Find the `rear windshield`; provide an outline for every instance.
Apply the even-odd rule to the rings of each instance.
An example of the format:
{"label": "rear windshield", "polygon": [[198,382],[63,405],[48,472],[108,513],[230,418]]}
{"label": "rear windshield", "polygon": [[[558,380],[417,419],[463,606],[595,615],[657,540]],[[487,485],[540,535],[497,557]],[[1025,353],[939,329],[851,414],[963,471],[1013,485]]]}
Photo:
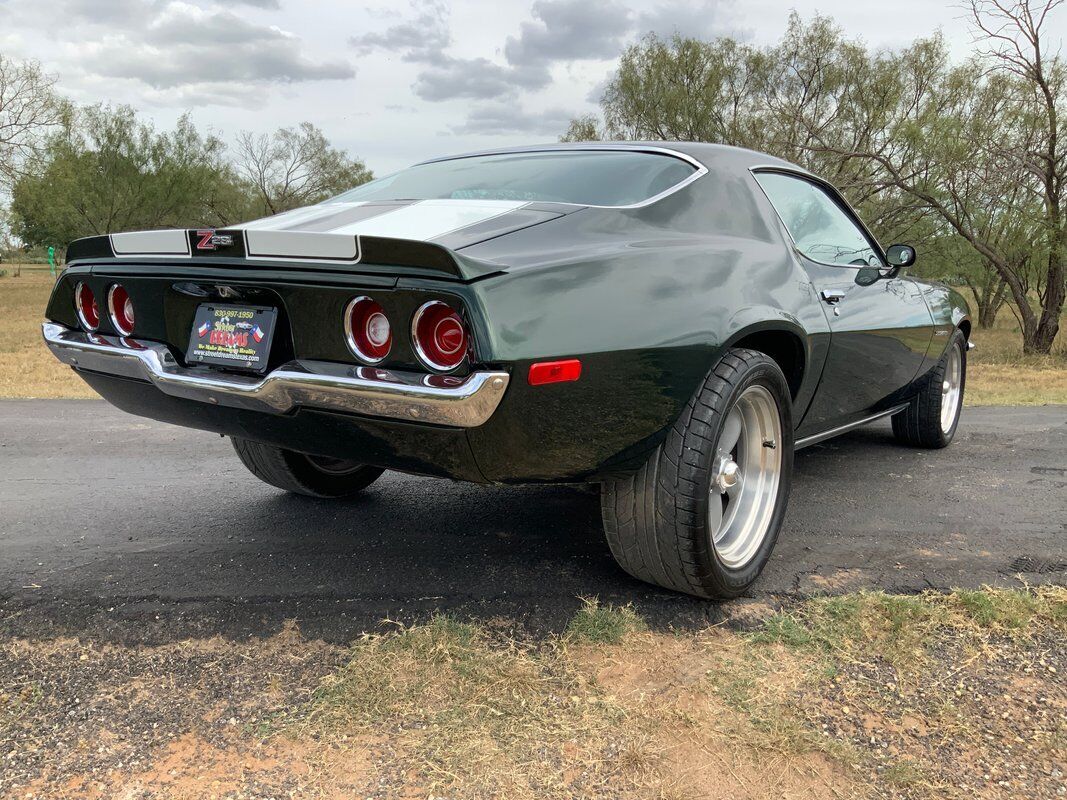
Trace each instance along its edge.
{"label": "rear windshield", "polygon": [[641,203],[675,186],[697,171],[689,162],[670,155],[636,151],[555,151],[502,154],[459,158],[418,165],[358,187],[335,198],[339,202],[398,200],[459,199],[559,202],[585,205],[620,206]]}

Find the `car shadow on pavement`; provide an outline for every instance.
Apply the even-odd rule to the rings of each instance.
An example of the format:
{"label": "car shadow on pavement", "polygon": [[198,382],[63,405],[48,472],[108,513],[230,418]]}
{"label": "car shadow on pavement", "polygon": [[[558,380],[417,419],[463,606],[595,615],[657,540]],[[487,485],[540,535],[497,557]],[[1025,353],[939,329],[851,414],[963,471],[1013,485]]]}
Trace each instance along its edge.
{"label": "car shadow on pavement", "polygon": [[[0,605],[0,631],[35,629],[31,635],[86,633],[122,640],[159,641],[218,633],[229,636],[267,635],[295,619],[306,635],[344,642],[386,621],[413,622],[441,613],[515,626],[535,634],[563,629],[585,596],[616,604],[632,603],[653,627],[693,627],[721,621],[730,610],[717,603],[665,591],[633,579],[616,566],[603,537],[597,493],[581,487],[483,487],[390,473],[359,497],[348,501],[326,501],[281,494],[234,467],[232,501],[192,504],[183,496],[156,497],[152,515],[127,537],[109,534],[101,555],[53,596],[44,591],[5,598]],[[750,596],[772,604],[807,590],[797,576],[829,564],[860,577],[860,588],[876,588],[890,578],[894,588],[924,585],[925,576],[894,572],[893,553],[874,553],[838,534],[850,525],[849,511],[874,520],[900,506],[888,476],[918,474],[931,455],[895,446],[887,426],[858,431],[797,454],[791,506],[777,550]],[[858,587],[828,583],[808,587],[828,591]]]}

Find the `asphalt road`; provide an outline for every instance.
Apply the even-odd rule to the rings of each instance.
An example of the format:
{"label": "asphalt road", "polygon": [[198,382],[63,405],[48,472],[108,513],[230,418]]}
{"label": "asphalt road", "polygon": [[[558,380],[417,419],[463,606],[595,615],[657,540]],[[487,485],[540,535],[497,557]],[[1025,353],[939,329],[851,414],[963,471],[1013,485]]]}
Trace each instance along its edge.
{"label": "asphalt road", "polygon": [[[505,619],[534,632],[562,628],[583,595],[633,604],[655,625],[698,626],[723,619],[723,606],[657,590],[631,579],[616,567],[602,538],[597,497],[577,488],[487,488],[389,473],[358,500],[341,502],[291,497],[258,482],[240,465],[228,442],[209,434],[143,421],[96,401],[0,401],[0,634],[38,637],[85,634],[116,641],[164,641],[183,636],[265,634],[295,617],[306,634],[341,642],[390,620],[418,620],[437,610],[498,622]],[[790,510],[777,550],[751,597],[774,604],[804,594],[872,588],[896,591],[1067,581],[1067,407],[966,409],[955,443],[945,451],[916,451],[897,446],[885,422],[798,453]]]}

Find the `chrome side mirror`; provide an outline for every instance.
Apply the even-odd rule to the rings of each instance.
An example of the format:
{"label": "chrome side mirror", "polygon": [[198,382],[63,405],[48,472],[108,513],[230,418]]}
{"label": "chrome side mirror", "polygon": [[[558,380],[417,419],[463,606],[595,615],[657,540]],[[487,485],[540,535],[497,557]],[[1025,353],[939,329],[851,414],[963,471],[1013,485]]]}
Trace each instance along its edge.
{"label": "chrome side mirror", "polygon": [[886,251],[886,258],[889,265],[895,269],[898,270],[912,266],[916,261],[916,251],[912,246],[903,244],[892,244]]}

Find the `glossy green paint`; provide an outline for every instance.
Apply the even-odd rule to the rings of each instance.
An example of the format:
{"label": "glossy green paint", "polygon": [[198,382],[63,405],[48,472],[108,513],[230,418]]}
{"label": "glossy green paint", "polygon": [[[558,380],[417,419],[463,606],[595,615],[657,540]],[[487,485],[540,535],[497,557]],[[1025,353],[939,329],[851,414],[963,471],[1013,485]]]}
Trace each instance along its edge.
{"label": "glossy green paint", "polygon": [[[412,352],[407,329],[415,309],[427,299],[441,299],[461,308],[472,329],[476,357],[464,369],[505,368],[513,377],[499,409],[483,427],[460,431],[302,411],[292,417],[264,417],[160,396],[152,388],[91,376],[90,382],[121,407],[159,419],[257,439],[308,452],[360,459],[386,467],[488,482],[545,482],[596,479],[636,469],[660,442],[726,347],[753,342],[791,355],[783,367],[792,380],[798,436],[811,435],[902,401],[939,357],[946,331],[967,323],[967,308],[957,293],[896,274],[810,263],[797,254],[752,172],[753,168],[796,169],[762,154],[718,146],[670,144],[706,164],[709,174],[654,204],[632,209],[580,208],[542,223],[463,248],[455,257],[470,280],[430,274],[420,267],[360,265],[346,272],[278,264],[220,263],[202,257],[182,264],[107,260],[72,268],[57,285],[47,317],[73,326],[72,284],[84,277],[100,298],[112,280],[122,279],[138,310],[136,337],[166,342],[179,353],[184,349],[198,299],[175,286],[192,283],[215,300],[222,286],[251,302],[276,304],[281,319],[271,364],[296,357],[358,364],[344,343],[340,317],[347,301],[364,293],[384,304],[394,325],[394,348],[382,368],[422,369]],[[580,381],[531,387],[525,379],[532,362],[579,357],[583,367]],[[818,294],[831,285],[847,292],[835,315]]]}

